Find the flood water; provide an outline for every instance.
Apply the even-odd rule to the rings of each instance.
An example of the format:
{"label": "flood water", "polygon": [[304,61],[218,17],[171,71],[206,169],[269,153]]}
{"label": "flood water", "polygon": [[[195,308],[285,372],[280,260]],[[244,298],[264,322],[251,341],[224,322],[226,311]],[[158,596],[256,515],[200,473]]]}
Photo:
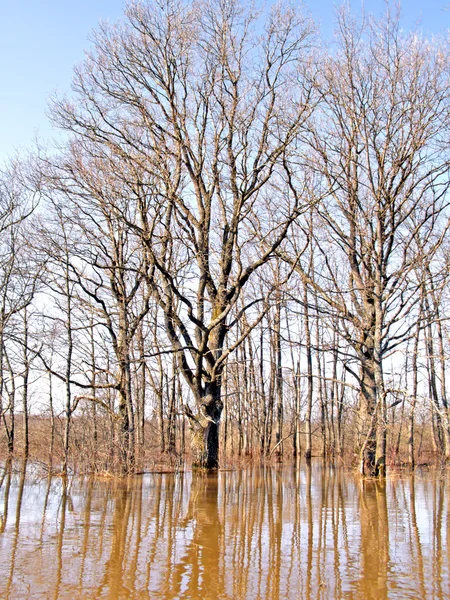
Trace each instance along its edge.
{"label": "flood water", "polygon": [[385,483],[365,482],[343,470],[315,464],[311,467],[255,468],[238,471],[222,471],[214,475],[190,473],[150,474],[123,481],[105,481],[83,478],[41,478],[29,466],[26,472],[0,470],[0,599],[112,598],[270,600],[307,599],[439,599],[450,598],[450,503],[448,478],[434,475],[396,476]]}

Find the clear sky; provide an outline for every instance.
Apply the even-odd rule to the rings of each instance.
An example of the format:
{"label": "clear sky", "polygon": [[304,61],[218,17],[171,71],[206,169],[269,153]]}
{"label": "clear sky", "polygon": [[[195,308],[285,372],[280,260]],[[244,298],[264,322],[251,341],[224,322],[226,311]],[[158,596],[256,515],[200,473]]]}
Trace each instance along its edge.
{"label": "clear sky", "polygon": [[[36,136],[45,140],[53,135],[46,116],[48,98],[55,91],[61,93],[69,91],[73,66],[83,60],[84,51],[89,45],[89,36],[100,20],[115,21],[123,12],[125,0],[32,0],[0,0],[0,162],[20,148],[28,148]],[[450,27],[450,0],[403,0],[402,5],[404,27],[409,28],[417,24],[427,33],[440,32]],[[321,25],[325,36],[331,35],[334,6],[341,3],[334,0],[304,0],[315,18]],[[381,15],[385,5],[385,0],[364,0],[365,10]],[[350,0],[351,6],[357,10],[361,7],[361,0]]]}

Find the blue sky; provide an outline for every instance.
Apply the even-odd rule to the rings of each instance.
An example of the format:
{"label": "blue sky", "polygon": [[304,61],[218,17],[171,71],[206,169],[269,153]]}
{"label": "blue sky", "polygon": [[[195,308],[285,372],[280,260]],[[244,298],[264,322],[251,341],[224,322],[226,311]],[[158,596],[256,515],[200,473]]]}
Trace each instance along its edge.
{"label": "blue sky", "polygon": [[[61,93],[69,91],[73,66],[83,60],[84,51],[89,45],[89,35],[101,19],[115,21],[123,12],[126,0],[11,0],[0,0],[0,162],[22,148],[30,147],[34,138],[48,139],[52,134],[46,115],[48,98],[55,91]],[[404,0],[402,4],[404,28],[409,28],[418,23],[428,33],[441,32],[450,26],[450,0]],[[338,4],[333,0],[311,0],[306,2],[316,20],[321,23],[325,35],[331,35],[334,5]],[[382,14],[385,4],[384,0],[365,0],[364,4],[367,11]],[[357,10],[361,7],[361,0],[351,0],[350,5]]]}

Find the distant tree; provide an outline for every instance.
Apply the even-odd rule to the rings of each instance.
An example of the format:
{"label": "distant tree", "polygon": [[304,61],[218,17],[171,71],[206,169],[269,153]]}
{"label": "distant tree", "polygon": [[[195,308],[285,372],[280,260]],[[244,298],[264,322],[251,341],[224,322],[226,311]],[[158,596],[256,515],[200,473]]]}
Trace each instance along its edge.
{"label": "distant tree", "polygon": [[[127,212],[128,192],[119,174],[105,170],[105,160],[96,160],[94,153],[74,143],[65,154],[41,162],[42,188],[48,198],[48,216],[41,228],[42,251],[47,253],[49,269],[46,278],[48,289],[56,297],[67,338],[65,369],[54,372],[66,383],[66,400],[65,467],[67,463],[71,415],[81,400],[107,407],[95,391],[113,389],[117,391],[117,414],[112,406],[111,412],[118,424],[119,432],[120,463],[125,471],[134,469],[135,437],[135,406],[132,396],[132,346],[141,323],[150,308],[150,290],[146,283],[145,257],[133,231],[126,226],[122,217]],[[107,367],[96,361],[92,346],[101,329],[106,331],[115,363]],[[84,355],[74,372],[74,333],[83,329],[90,332],[85,340]],[[89,362],[91,377],[87,378],[80,365]],[[74,399],[74,385],[84,391]],[[95,319],[95,325],[87,326]]]}
{"label": "distant tree", "polygon": [[[345,358],[345,367],[357,381],[360,392],[360,441],[361,473],[371,476],[383,476],[385,472],[387,392],[383,374],[383,360],[412,334],[411,319],[404,318],[413,313],[420,299],[423,282],[417,278],[415,268],[418,261],[430,260],[442,240],[448,224],[449,155],[448,150],[450,91],[448,52],[440,40],[427,41],[415,33],[404,34],[400,28],[398,15],[389,13],[380,22],[368,17],[359,23],[344,9],[339,13],[336,46],[330,56],[324,59],[319,83],[322,99],[310,132],[310,168],[323,200],[316,205],[314,237],[318,256],[313,275],[309,274],[306,259],[298,260],[294,255],[286,256],[331,314],[340,320],[339,330],[354,352]],[[420,231],[420,245],[416,243]]]}
{"label": "distant tree", "polygon": [[[11,454],[14,450],[16,395],[17,387],[16,379],[22,375],[25,428],[25,454],[28,454],[28,408],[27,403],[29,356],[21,366],[17,357],[19,353],[23,358],[27,352],[27,327],[20,324],[26,324],[26,312],[34,297],[40,268],[39,263],[34,260],[29,245],[30,230],[27,226],[27,222],[38,204],[39,192],[33,189],[29,179],[28,166],[26,162],[12,161],[0,171],[0,414],[6,434],[8,449]],[[9,422],[5,417],[9,413]]]}

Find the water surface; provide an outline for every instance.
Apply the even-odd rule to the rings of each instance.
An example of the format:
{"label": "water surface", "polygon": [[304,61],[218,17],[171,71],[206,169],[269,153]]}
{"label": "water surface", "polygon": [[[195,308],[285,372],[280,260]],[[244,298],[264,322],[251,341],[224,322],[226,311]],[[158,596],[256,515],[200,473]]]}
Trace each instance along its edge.
{"label": "water surface", "polygon": [[342,470],[317,464],[312,467],[256,468],[240,471],[222,471],[213,475],[191,473],[151,474],[120,481],[102,481],[85,478],[41,478],[28,467],[28,472],[0,470],[0,598],[85,599],[110,598],[271,600],[308,599],[450,599],[450,511],[448,478],[428,475],[389,478],[385,485],[375,482],[364,482]]}

